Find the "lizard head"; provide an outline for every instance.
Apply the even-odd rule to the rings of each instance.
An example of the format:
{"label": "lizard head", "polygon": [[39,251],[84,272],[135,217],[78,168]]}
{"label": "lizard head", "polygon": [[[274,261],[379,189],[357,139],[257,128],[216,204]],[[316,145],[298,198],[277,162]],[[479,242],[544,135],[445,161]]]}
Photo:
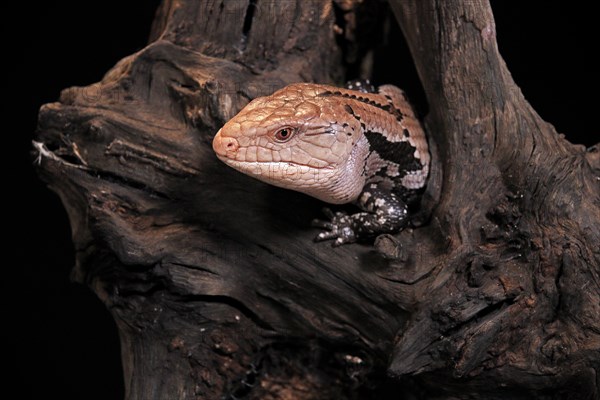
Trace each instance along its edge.
{"label": "lizard head", "polygon": [[327,202],[337,204],[350,202],[358,197],[364,185],[363,169],[368,150],[366,140],[361,133],[360,123],[355,118],[348,118],[348,113],[340,103],[322,94],[335,88],[323,85],[305,84],[292,84],[268,96],[257,98],[252,101],[220,129],[213,141],[213,148],[219,159],[236,170],[273,185],[302,192]]}

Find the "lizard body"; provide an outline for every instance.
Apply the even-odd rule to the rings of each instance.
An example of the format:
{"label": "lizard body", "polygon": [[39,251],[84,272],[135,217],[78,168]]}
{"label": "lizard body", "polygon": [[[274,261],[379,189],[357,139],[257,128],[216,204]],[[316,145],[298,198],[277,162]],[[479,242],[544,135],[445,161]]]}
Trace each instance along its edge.
{"label": "lizard body", "polygon": [[356,203],[363,211],[349,215],[327,211],[330,221],[317,221],[312,224],[327,229],[317,236],[317,240],[335,239],[335,245],[352,242],[359,238],[402,229],[408,222],[407,200],[425,186],[428,174],[430,158],[425,134],[403,92],[393,85],[382,85],[373,93],[318,84],[301,83],[290,85],[268,96],[255,99],[222,127],[213,140],[213,148],[220,160],[241,172],[273,185],[302,192],[332,204]]}

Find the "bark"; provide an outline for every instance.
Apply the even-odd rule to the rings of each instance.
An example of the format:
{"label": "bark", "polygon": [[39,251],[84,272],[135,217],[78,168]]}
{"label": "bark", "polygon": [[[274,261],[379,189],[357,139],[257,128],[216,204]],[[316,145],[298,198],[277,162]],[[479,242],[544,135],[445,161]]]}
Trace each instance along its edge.
{"label": "bark", "polygon": [[296,81],[339,83],[343,80],[342,53],[334,33],[335,9],[349,22],[352,2],[248,1],[200,2],[185,0],[165,0],[159,9],[148,47],[120,61],[97,85],[64,90],[58,103],[45,105],[40,112],[38,133],[34,143],[40,175],[61,198],[69,214],[77,256],[73,279],[90,286],[109,308],[120,329],[127,399],[292,399],[397,398],[401,393],[420,399],[522,399],[597,398],[600,393],[600,160],[598,146],[588,149],[570,144],[534,112],[513,81],[497,49],[493,17],[487,1],[389,1],[410,47],[431,109],[426,121],[433,156],[432,173],[415,228],[378,238],[374,245],[331,246],[311,241],[316,232],[307,225],[323,205],[311,198],[258,183],[222,165],[212,153],[210,142],[217,129],[251,99]]}

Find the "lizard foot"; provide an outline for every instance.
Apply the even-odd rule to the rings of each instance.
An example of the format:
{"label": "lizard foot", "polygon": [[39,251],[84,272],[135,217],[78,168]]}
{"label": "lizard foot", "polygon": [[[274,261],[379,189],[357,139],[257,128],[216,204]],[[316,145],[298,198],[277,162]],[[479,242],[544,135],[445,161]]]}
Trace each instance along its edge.
{"label": "lizard foot", "polygon": [[333,212],[328,208],[324,208],[323,212],[330,221],[325,221],[317,219],[312,221],[312,226],[325,229],[325,230],[317,235],[314,240],[318,242],[322,241],[335,239],[332,245],[335,246],[339,246],[348,243],[352,243],[356,241],[357,237],[353,227],[353,218],[344,212]]}

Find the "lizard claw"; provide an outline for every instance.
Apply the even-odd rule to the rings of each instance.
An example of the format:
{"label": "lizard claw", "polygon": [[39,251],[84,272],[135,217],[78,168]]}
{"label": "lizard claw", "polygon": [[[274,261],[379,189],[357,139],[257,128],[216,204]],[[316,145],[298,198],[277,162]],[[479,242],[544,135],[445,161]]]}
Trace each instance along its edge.
{"label": "lizard claw", "polygon": [[339,246],[343,244],[355,242],[357,238],[355,233],[351,226],[352,220],[346,213],[340,212],[333,213],[329,208],[324,208],[323,212],[330,220],[330,222],[316,219],[312,221],[312,226],[325,229],[327,230],[317,235],[314,240],[318,242],[322,241],[335,239],[332,245],[335,246]]}
{"label": "lizard claw", "polygon": [[[336,230],[335,224],[336,220],[346,215],[346,214],[342,212],[338,212],[334,213],[330,208],[324,207],[322,210],[323,213],[329,221],[325,220],[315,219],[311,221],[311,226],[319,228],[328,229],[326,230],[332,231]],[[331,239],[330,237],[325,239],[321,239],[324,240]]]}
{"label": "lizard claw", "polygon": [[[333,221],[333,220],[335,217],[336,216],[330,208],[326,207],[325,206],[322,210],[323,213],[328,219]],[[337,215],[341,215],[343,214],[342,212],[338,212]]]}
{"label": "lizard claw", "polygon": [[311,225],[312,227],[321,228],[329,230],[333,230],[334,229],[334,225],[331,222],[325,221],[318,219],[314,219],[313,221],[312,219]]}

